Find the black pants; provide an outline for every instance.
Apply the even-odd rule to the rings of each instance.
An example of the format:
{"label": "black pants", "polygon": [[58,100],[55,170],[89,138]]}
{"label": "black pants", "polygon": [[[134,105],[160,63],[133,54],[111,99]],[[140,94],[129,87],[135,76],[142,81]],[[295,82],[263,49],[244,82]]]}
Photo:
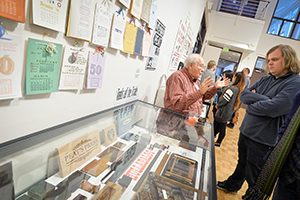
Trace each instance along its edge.
{"label": "black pants", "polygon": [[218,122],[215,120],[214,121],[214,136],[216,137],[218,134],[218,138],[216,142],[216,143],[220,143],[220,145],[225,137],[226,133],[226,123]]}
{"label": "black pants", "polygon": [[215,115],[217,111],[216,105],[217,104],[213,103],[213,110],[212,108],[213,115],[214,119],[215,117]]}
{"label": "black pants", "polygon": [[239,190],[242,186],[244,181],[246,180],[248,184],[249,188],[253,187],[258,176],[267,158],[271,152],[273,148],[269,146],[261,144],[250,139],[244,136],[241,132],[238,143],[238,162],[235,170],[233,174],[226,180],[226,185],[233,190]]}

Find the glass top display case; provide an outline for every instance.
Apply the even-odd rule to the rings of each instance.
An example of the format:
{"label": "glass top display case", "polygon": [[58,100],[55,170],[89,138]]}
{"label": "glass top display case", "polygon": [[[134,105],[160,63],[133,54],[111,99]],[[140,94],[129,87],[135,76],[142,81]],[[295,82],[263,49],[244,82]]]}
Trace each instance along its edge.
{"label": "glass top display case", "polygon": [[0,189],[1,199],[16,199],[20,200],[27,199],[37,200],[44,199],[66,199],[70,200],[101,199],[188,199],[194,200],[209,199],[216,199],[214,149],[211,125],[193,117],[187,117],[163,108],[158,107],[141,101],[134,101],[129,103],[97,113],[26,136],[0,145]]}

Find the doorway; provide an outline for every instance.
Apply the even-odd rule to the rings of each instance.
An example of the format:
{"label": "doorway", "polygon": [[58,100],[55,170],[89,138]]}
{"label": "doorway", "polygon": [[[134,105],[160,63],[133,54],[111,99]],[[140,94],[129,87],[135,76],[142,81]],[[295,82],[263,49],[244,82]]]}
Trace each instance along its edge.
{"label": "doorway", "polygon": [[232,50],[229,50],[225,48],[222,49],[224,50],[222,50],[219,58],[217,64],[216,73],[216,77],[219,77],[223,72],[228,70],[229,71],[236,72],[237,68],[241,58],[242,54],[243,53]]}

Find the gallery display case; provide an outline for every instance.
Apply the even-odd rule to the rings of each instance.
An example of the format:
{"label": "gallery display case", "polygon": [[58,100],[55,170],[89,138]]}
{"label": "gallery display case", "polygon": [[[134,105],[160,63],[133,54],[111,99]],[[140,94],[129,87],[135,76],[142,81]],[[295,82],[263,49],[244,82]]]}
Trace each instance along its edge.
{"label": "gallery display case", "polygon": [[175,199],[216,199],[214,149],[211,125],[192,116],[188,117],[173,112],[141,101],[135,101],[54,127],[8,142],[0,144],[0,193],[2,199],[31,199],[35,200],[46,199],[66,199],[70,200],[93,199]]}

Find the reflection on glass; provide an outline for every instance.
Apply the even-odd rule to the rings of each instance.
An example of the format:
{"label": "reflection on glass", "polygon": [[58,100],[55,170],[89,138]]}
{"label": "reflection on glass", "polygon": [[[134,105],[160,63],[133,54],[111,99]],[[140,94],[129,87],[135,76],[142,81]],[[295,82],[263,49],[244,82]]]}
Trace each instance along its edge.
{"label": "reflection on glass", "polygon": [[283,0],[279,0],[274,15],[275,17],[287,19],[292,20],[296,20],[300,9],[300,0],[288,0],[290,1]]}
{"label": "reflection on glass", "polygon": [[290,37],[292,30],[295,24],[293,22],[289,22],[285,21],[283,24],[282,28],[279,35],[285,37]]}
{"label": "reflection on glass", "polygon": [[300,24],[297,24],[294,30],[292,37],[293,39],[300,40]]}
{"label": "reflection on glass", "polygon": [[268,34],[278,35],[280,29],[281,23],[282,25],[282,20],[276,19],[272,19],[271,24],[268,31]]}

